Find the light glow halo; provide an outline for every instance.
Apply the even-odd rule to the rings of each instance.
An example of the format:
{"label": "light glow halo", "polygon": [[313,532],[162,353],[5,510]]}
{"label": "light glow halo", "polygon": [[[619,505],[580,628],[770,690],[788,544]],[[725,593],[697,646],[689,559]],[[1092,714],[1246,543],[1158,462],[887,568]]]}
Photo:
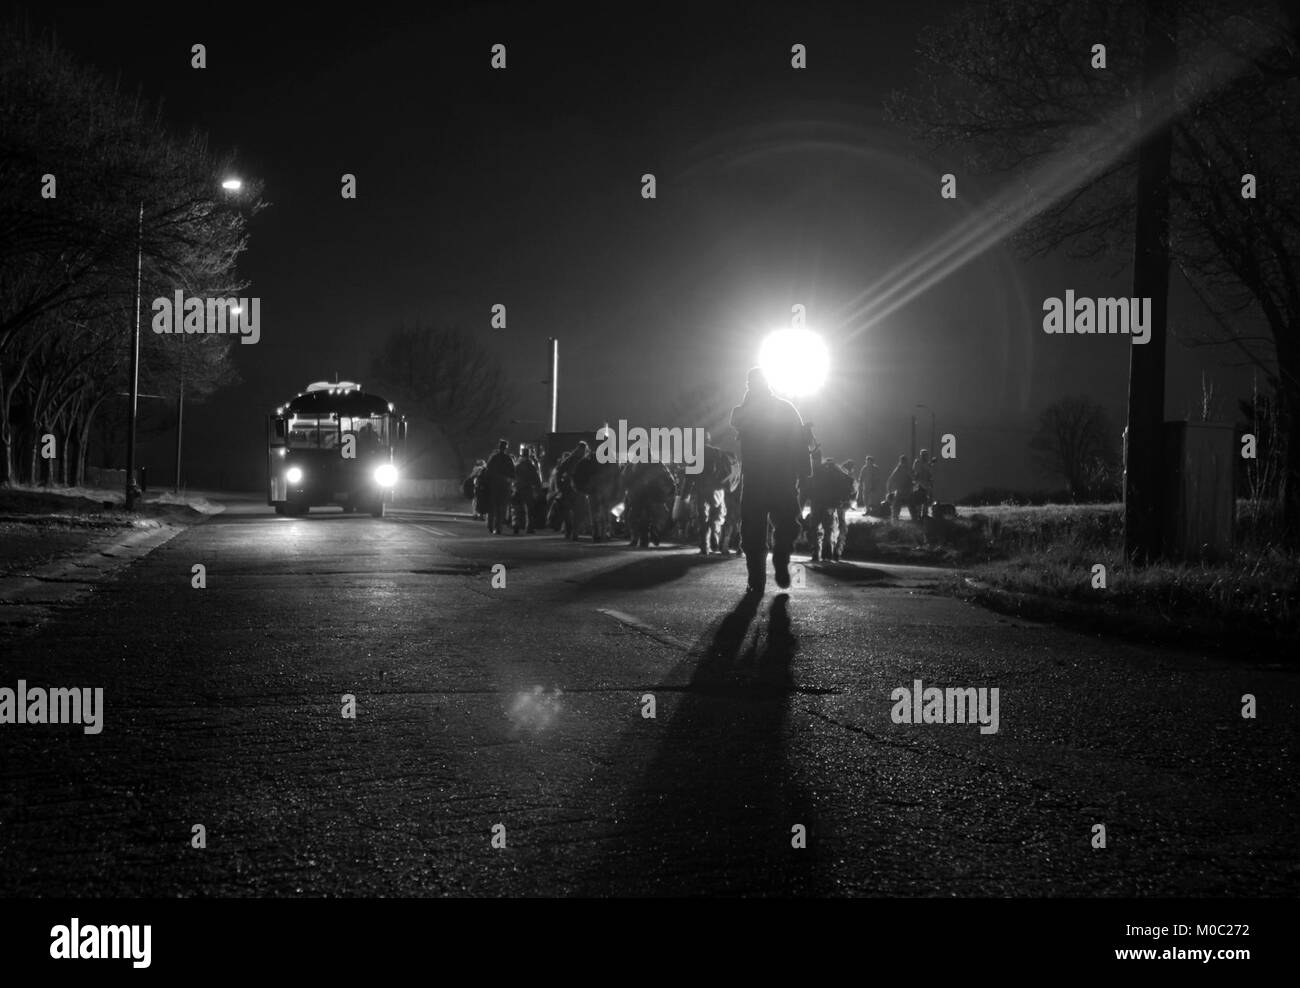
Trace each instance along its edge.
{"label": "light glow halo", "polygon": [[812,394],[822,388],[829,371],[829,353],[824,342],[818,334],[804,328],[790,328],[774,331],[765,338],[761,347],[758,362],[773,390],[782,394],[795,396]]}

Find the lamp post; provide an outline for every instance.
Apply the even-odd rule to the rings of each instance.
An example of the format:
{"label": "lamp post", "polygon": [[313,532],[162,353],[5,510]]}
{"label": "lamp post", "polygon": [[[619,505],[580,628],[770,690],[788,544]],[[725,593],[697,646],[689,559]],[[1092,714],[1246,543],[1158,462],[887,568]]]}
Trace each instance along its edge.
{"label": "lamp post", "polygon": [[550,373],[549,379],[550,391],[550,431],[553,433],[557,431],[558,393],[558,365],[559,361],[558,348],[558,338],[549,338],[548,342]]}
{"label": "lamp post", "polygon": [[[136,317],[133,329],[130,377],[131,381],[128,423],[127,456],[125,487],[125,507],[127,511],[134,510],[136,498],[135,475],[136,431],[138,414],[139,382],[139,357],[141,326],[142,291],[143,227],[144,203],[141,199],[138,216],[137,251]],[[180,393],[178,397],[178,412],[176,458],[176,487],[179,492],[181,440],[181,410],[183,399],[183,361],[182,357]],[[242,180],[232,177],[222,181],[221,186],[224,190],[234,192],[242,189]]]}

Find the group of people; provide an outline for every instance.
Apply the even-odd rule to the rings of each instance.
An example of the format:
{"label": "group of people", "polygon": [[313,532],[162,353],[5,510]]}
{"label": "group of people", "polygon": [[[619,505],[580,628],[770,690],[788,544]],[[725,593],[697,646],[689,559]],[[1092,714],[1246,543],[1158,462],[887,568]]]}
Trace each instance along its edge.
{"label": "group of people", "polygon": [[867,456],[857,481],[857,503],[867,514],[899,520],[902,508],[906,507],[912,520],[918,520],[926,516],[934,503],[933,494],[933,464],[928,450],[922,449],[909,467],[906,454],[900,454],[898,462],[888,477],[882,490],[880,479],[880,469],[872,456]]}
{"label": "group of people", "polygon": [[621,521],[632,546],[657,545],[679,528],[697,543],[700,553],[729,555],[735,540],[746,557],[749,593],[764,591],[769,543],[778,587],[789,587],[789,558],[801,529],[808,540],[813,560],[840,560],[845,547],[848,509],[856,503],[870,514],[898,519],[904,506],[914,521],[925,516],[932,502],[933,467],[928,450],[922,450],[910,467],[904,454],[882,487],[875,457],[867,456],[860,472],[852,460],[842,464],[821,455],[821,445],[792,403],[774,394],[760,368],[749,371],[746,394],[730,416],[740,444],[740,456],[705,442],[700,472],[687,475],[658,462],[620,464],[601,462],[585,440],[560,455],[545,473],[534,446],[525,446],[513,457],[503,439],[490,457],[478,461],[462,492],[473,501],[476,518],[486,519],[489,532],[534,533],[540,523],[573,539],[588,528],[595,542],[610,538]]}
{"label": "group of people", "polygon": [[487,460],[478,460],[461,491],[473,503],[476,519],[486,519],[489,532],[500,535],[508,526],[515,533],[533,534],[539,524],[564,533],[567,538],[576,540],[581,530],[589,529],[595,542],[612,537],[616,518],[625,525],[634,546],[658,545],[674,526],[673,510],[680,484],[667,465],[655,462],[620,465],[600,461],[585,440],[560,455],[543,480],[543,468],[535,449],[525,444],[517,457],[510,455],[507,440],[500,440],[496,451]]}
{"label": "group of people", "polygon": [[477,460],[461,491],[473,504],[476,520],[486,519],[490,533],[499,534],[509,519],[516,535],[523,528],[529,535],[535,532],[537,503],[544,491],[540,464],[532,447],[524,446],[517,459],[509,453],[507,440],[501,439],[496,451],[485,460]]}

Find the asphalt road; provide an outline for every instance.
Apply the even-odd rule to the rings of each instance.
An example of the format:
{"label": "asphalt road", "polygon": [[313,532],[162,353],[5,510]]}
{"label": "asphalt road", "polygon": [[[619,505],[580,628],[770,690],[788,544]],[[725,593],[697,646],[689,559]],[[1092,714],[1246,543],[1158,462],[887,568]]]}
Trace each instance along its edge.
{"label": "asphalt road", "polygon": [[[1295,895],[1300,886],[1296,785],[1297,681],[1294,669],[1128,645],[996,616],[937,591],[935,570],[849,563],[806,567],[806,586],[745,606],[743,562],[697,555],[690,547],[571,544],[554,535],[490,536],[482,524],[411,511],[378,520],[321,509],[305,518],[277,518],[266,507],[246,501],[168,541],[29,635],[2,646],[0,685],[104,687],[104,730],[89,736],[78,726],[0,724],[0,895],[634,895],[677,894],[959,896],[1052,895]],[[969,724],[894,724],[892,691],[921,679],[926,686],[999,688],[997,733]],[[1242,694],[1257,697],[1258,717],[1242,718]],[[193,565],[206,567],[206,589],[192,587]],[[192,847],[195,824],[205,828],[206,848]],[[355,696],[355,718],[343,717],[344,694]],[[1106,847],[1094,847],[1094,824],[1105,825]]]}

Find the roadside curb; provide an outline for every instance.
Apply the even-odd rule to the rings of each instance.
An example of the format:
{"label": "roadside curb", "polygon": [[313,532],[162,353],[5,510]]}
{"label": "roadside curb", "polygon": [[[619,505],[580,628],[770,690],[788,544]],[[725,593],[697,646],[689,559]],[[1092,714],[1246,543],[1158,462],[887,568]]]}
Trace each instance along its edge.
{"label": "roadside curb", "polygon": [[424,516],[431,516],[464,520],[476,520],[476,515],[466,512],[461,512],[394,503],[388,506],[390,510],[396,513],[414,514]]}
{"label": "roadside curb", "polygon": [[191,526],[184,524],[149,520],[142,523],[144,527],[113,534],[94,541],[81,553],[51,562],[27,575],[0,578],[0,633],[34,628],[49,618],[55,609],[69,606]]}

